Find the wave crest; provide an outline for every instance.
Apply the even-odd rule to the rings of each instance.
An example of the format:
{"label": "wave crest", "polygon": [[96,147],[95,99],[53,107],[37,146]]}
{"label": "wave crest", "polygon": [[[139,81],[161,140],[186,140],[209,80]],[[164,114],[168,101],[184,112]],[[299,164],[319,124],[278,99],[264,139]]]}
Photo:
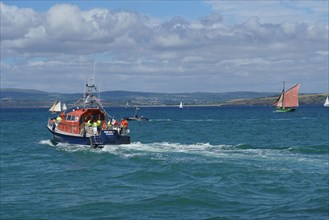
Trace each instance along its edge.
{"label": "wave crest", "polygon": [[70,152],[84,151],[88,151],[96,153],[108,153],[115,155],[126,157],[144,156],[151,155],[158,157],[160,155],[182,154],[191,155],[196,155],[208,157],[225,157],[229,156],[242,157],[268,157],[272,158],[281,157],[290,157],[297,154],[304,154],[308,155],[317,154],[328,154],[328,148],[325,146],[311,146],[305,147],[301,146],[293,147],[261,147],[245,144],[232,145],[222,144],[215,145],[208,143],[196,143],[188,144],[164,142],[144,143],[138,142],[134,142],[130,144],[120,145],[105,145],[103,148],[95,149],[85,145],[75,145],[64,143],[53,144],[50,140],[43,140],[39,143]]}

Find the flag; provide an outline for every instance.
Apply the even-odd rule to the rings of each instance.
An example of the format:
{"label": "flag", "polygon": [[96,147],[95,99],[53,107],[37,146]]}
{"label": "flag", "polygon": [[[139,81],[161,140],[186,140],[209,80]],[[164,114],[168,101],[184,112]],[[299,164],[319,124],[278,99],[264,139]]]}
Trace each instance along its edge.
{"label": "flag", "polygon": [[114,126],[119,124],[118,123],[113,117],[111,120],[111,124]]}

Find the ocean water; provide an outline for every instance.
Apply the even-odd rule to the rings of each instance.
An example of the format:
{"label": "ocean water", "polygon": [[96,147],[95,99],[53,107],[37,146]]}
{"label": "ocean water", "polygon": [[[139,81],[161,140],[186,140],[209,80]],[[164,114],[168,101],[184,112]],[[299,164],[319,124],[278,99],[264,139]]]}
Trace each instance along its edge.
{"label": "ocean water", "polygon": [[[320,220],[329,218],[329,109],[321,106],[301,106],[295,113],[275,113],[271,107],[187,107],[183,109],[173,108],[141,108],[139,114],[150,118],[149,122],[130,122],[132,145],[106,146],[102,149],[94,149],[84,146],[64,144],[53,145],[50,140],[51,136],[45,127],[49,116],[47,109],[1,109],[1,157],[0,170],[1,196],[0,219],[149,219],[313,219]],[[133,108],[108,108],[108,113],[118,119],[135,114]]]}

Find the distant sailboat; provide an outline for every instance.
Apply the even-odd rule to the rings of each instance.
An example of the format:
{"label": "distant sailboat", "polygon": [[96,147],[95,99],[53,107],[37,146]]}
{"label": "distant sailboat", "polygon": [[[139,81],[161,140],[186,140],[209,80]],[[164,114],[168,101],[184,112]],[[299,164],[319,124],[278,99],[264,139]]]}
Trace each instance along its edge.
{"label": "distant sailboat", "polygon": [[282,92],[279,97],[273,105],[276,106],[276,111],[279,112],[291,112],[296,110],[299,105],[298,99],[298,95],[300,86],[300,84],[297,84],[291,88],[289,90],[285,91],[285,81],[283,84],[283,88]]}
{"label": "distant sailboat", "polygon": [[183,108],[183,104],[181,100],[179,107],[180,108],[182,109]]}
{"label": "distant sailboat", "polygon": [[50,112],[57,113],[62,111],[61,104],[60,100],[58,103],[57,101],[57,99],[49,110]]}
{"label": "distant sailboat", "polygon": [[65,102],[62,107],[62,111],[64,111],[64,113],[67,109]]}
{"label": "distant sailboat", "polygon": [[328,95],[325,101],[324,106],[325,107],[329,107],[329,100]]}

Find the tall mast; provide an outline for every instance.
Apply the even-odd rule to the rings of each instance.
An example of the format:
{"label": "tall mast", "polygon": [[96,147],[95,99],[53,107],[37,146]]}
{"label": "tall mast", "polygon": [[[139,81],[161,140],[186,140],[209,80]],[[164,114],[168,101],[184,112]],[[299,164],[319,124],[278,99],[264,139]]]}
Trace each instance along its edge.
{"label": "tall mast", "polygon": [[282,108],[284,108],[284,100],[285,86],[285,81],[283,81],[283,85],[282,96]]}
{"label": "tall mast", "polygon": [[96,70],[95,72],[96,66],[96,62],[94,62],[94,82],[96,82]]}
{"label": "tall mast", "polygon": [[100,85],[98,93],[99,93],[98,98],[100,101],[101,99],[101,82],[100,80]]}
{"label": "tall mast", "polygon": [[86,80],[86,83],[84,87],[83,98],[83,109],[85,109],[85,105],[86,95],[86,86],[88,82],[88,80]]}

